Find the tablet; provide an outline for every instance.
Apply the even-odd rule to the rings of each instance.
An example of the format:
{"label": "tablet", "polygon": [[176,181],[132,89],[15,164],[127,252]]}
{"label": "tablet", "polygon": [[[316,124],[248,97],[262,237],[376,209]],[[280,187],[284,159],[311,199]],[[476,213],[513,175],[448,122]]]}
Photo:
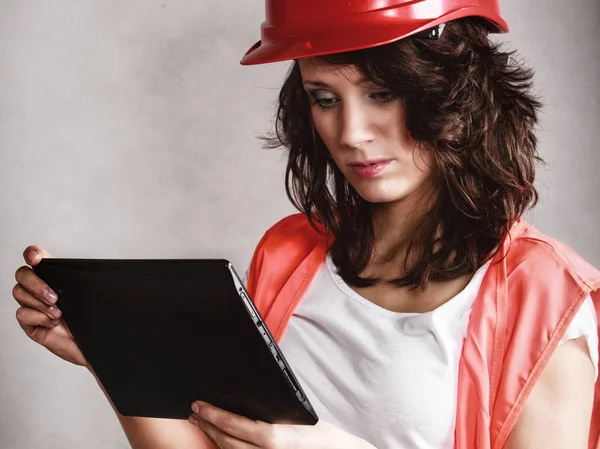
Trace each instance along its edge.
{"label": "tablet", "polygon": [[318,418],[306,395],[250,298],[242,282],[229,261],[220,259],[172,260],[43,259],[33,270],[59,295],[57,304],[72,335],[118,411],[126,416],[186,419],[191,415],[191,403],[199,399],[226,410],[254,419],[272,423],[282,421],[301,424],[315,424]]}

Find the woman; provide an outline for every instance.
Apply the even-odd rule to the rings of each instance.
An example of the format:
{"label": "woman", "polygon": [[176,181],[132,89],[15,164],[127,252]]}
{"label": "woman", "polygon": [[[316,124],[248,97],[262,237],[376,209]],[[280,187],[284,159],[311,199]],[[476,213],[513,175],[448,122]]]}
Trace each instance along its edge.
{"label": "woman", "polygon": [[[300,214],[285,218],[267,231],[257,248],[249,271],[248,289],[322,419],[312,427],[257,422],[196,402],[189,423],[118,416],[134,448],[209,447],[260,448],[597,448],[600,438],[600,386],[596,385],[598,369],[598,322],[600,273],[559,242],[547,238],[520,218],[538,199],[533,185],[537,152],[534,132],[539,104],[530,92],[531,73],[490,41],[487,33],[507,31],[496,1],[366,1],[268,0],[262,40],[245,55],[242,64],[295,60],[280,94],[276,137],[268,145],[288,148],[287,189]],[[14,297],[20,305],[16,318],[31,338],[68,361],[88,366],[60,319],[55,296],[27,266],[18,269]],[[50,254],[38,247],[27,247],[24,257],[31,267]]]}

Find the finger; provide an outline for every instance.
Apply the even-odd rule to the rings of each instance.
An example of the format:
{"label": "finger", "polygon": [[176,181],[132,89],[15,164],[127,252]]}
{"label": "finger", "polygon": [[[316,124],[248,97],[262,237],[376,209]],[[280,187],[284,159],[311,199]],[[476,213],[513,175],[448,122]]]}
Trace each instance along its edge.
{"label": "finger", "polygon": [[214,425],[202,419],[196,415],[192,415],[189,419],[191,423],[199,427],[214,444],[216,446],[220,449],[260,449],[260,447],[246,441],[241,440],[231,435],[226,433]]}
{"label": "finger", "polygon": [[30,267],[26,266],[19,267],[15,274],[15,279],[22,287],[36,298],[50,306],[55,304],[58,298],[57,294],[41,279],[40,279]]}
{"label": "finger", "polygon": [[17,320],[20,325],[28,335],[32,334],[36,327],[44,327],[50,329],[54,328],[60,324],[60,320],[54,320],[49,318],[46,314],[30,308],[24,307],[20,307],[16,312],[16,316]]}
{"label": "finger", "polygon": [[266,422],[252,420],[247,418],[221,409],[201,401],[196,401],[192,407],[198,418],[216,427],[226,434],[261,447],[265,446],[269,441],[272,436],[272,426]]}
{"label": "finger", "polygon": [[26,290],[25,290],[21,284],[16,284],[13,289],[13,296],[19,305],[39,311],[46,314],[50,319],[58,319],[63,313],[54,305],[50,306],[42,302]]}
{"label": "finger", "polygon": [[23,255],[25,261],[28,265],[33,266],[37,265],[43,258],[54,258],[54,256],[47,251],[42,248],[38,246],[33,245],[27,247],[24,252]]}

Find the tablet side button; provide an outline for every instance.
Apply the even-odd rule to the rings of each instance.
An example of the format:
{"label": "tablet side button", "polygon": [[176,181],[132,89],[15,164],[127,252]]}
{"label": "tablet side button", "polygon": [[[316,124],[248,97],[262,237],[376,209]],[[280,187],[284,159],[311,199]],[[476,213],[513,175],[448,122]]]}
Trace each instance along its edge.
{"label": "tablet side button", "polygon": [[252,307],[248,298],[245,294],[244,292],[240,292],[240,296],[241,296],[243,301],[244,301],[246,307],[252,317],[255,321],[258,321],[258,318]]}
{"label": "tablet side button", "polygon": [[269,348],[271,352],[275,358],[278,363],[282,365],[282,362],[280,357],[277,351],[273,342],[272,341],[269,345]]}
{"label": "tablet side button", "polygon": [[283,372],[289,384],[290,384],[296,393],[298,390],[291,378],[289,374],[287,368],[286,370],[284,367]]}

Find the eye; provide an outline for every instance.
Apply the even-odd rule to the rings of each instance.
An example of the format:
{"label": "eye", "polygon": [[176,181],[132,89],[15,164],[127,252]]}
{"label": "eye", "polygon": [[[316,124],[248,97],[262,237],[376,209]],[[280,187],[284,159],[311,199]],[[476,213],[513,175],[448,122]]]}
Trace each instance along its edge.
{"label": "eye", "polygon": [[338,99],[330,94],[323,92],[316,91],[314,92],[309,92],[309,95],[312,101],[311,102],[312,106],[320,107],[319,108],[325,110],[331,109],[336,106],[339,101]]}
{"label": "eye", "polygon": [[324,98],[322,99],[314,99],[313,102],[313,106],[316,106],[322,109],[330,109],[334,107],[337,103],[337,100],[333,98]]}
{"label": "eye", "polygon": [[371,94],[371,98],[380,103],[388,103],[393,101],[397,99],[398,97],[396,94],[390,91],[378,91],[380,92],[375,92]]}

